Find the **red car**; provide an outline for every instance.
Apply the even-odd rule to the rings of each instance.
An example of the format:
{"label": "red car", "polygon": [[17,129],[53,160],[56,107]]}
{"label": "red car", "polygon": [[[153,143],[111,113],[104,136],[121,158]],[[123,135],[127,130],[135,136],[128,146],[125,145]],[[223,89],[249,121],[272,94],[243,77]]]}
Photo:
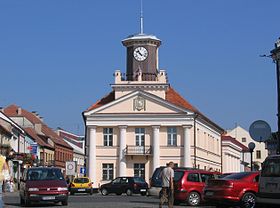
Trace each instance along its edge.
{"label": "red car", "polygon": [[68,203],[68,189],[67,184],[61,172],[61,169],[57,168],[49,167],[40,167],[36,168],[30,168],[25,170],[23,174],[23,178],[21,179],[20,186],[20,192],[19,190],[20,198],[20,204],[27,206],[34,202],[56,202],[54,203],[61,202],[65,207]]}
{"label": "red car", "polygon": [[215,172],[211,172],[202,170],[192,169],[175,169],[174,176],[174,202],[175,204],[179,204],[181,202],[186,202],[191,206],[196,206],[200,204],[202,200],[202,196],[203,190],[205,186],[205,182],[209,179],[213,179],[218,178],[219,173]]}
{"label": "red car", "polygon": [[243,172],[239,173],[234,173],[223,178],[219,179],[209,180],[204,190],[204,200],[212,204],[214,204],[218,207],[224,207],[228,204],[232,205],[235,204],[247,208],[251,208],[255,207],[256,203],[256,193],[258,192],[258,188],[259,172]]}

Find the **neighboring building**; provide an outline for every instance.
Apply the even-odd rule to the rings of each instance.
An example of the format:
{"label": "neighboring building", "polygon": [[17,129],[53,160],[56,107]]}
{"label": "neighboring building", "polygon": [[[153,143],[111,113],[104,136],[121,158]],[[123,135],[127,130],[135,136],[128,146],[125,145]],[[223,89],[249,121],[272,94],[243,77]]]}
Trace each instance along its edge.
{"label": "neighboring building", "polygon": [[268,152],[265,147],[265,143],[255,142],[251,137],[248,131],[241,127],[242,126],[237,126],[236,128],[227,131],[227,135],[228,135],[235,138],[241,143],[247,147],[250,142],[254,142],[256,146],[253,153],[253,162],[255,166],[255,169],[260,169],[262,163],[268,155]]}
{"label": "neighboring building", "polygon": [[27,139],[25,139],[25,133],[23,129],[16,123],[5,114],[1,111],[0,112],[0,125],[3,133],[1,136],[1,144],[9,145],[13,151],[13,152],[20,153],[30,153],[30,150],[27,148],[32,144],[30,143],[34,142]]}
{"label": "neighboring building", "polygon": [[239,142],[234,138],[230,136],[222,136],[222,167],[223,165],[222,172],[225,173],[230,173],[237,172],[250,171],[250,164],[251,158],[249,148]]}
{"label": "neighboring building", "polygon": [[40,151],[40,158],[45,158],[44,161],[48,163],[48,165],[53,165],[60,168],[65,172],[65,161],[72,160],[73,158],[73,148],[69,145],[50,128],[44,123],[41,117],[35,112],[29,112],[22,108],[15,105],[11,105],[3,109],[4,113],[8,115],[11,119],[24,128],[30,128],[34,129],[37,135],[46,143],[54,147],[54,155],[52,149],[45,148],[42,155]]}
{"label": "neighboring building", "polygon": [[170,160],[179,166],[192,167],[196,167],[201,169],[221,171],[221,135],[224,130],[206,117],[186,100],[169,85],[166,71],[158,69],[158,49],[161,44],[161,40],[154,36],[140,33],[129,37],[121,42],[127,49],[127,74],[122,74],[119,69],[114,72],[115,82],[111,85],[112,91],[107,95],[88,108],[83,114],[86,130],[86,140],[87,166],[88,174],[95,186],[119,176],[140,176],[144,178],[148,181],[155,169],[160,166],[165,166]]}
{"label": "neighboring building", "polygon": [[36,132],[35,129],[34,129],[30,127],[24,129],[27,135],[36,141],[37,145],[37,153],[38,165],[41,166],[48,166],[53,164],[53,160],[55,152],[54,144],[51,140],[51,139],[46,138],[45,136],[41,134],[41,135]]}
{"label": "neighboring building", "polygon": [[76,163],[77,168],[77,172],[76,176],[79,177],[84,176],[84,173],[81,171],[84,167],[85,169],[85,145],[84,136],[80,136],[64,130],[60,128],[57,131],[58,135],[64,139],[64,141],[68,143],[73,149],[73,161],[77,162]]}

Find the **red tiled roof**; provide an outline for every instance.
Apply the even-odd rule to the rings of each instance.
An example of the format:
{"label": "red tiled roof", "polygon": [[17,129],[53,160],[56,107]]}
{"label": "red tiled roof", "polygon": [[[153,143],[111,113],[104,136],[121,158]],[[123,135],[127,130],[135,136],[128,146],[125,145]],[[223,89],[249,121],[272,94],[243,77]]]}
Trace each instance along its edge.
{"label": "red tiled roof", "polygon": [[26,128],[24,128],[25,132],[37,142],[40,146],[47,147],[53,149],[55,148],[49,144],[42,139],[40,137],[34,129],[30,127]]}
{"label": "red tiled roof", "polygon": [[51,129],[45,124],[35,115],[32,113],[21,108],[21,112],[19,115],[19,107],[15,105],[11,105],[5,108],[4,109],[4,113],[10,117],[17,117],[22,116],[29,120],[32,124],[42,124],[42,133],[51,138],[55,144],[58,144],[70,149],[74,149],[68,144]]}
{"label": "red tiled roof", "polygon": [[238,141],[234,138],[230,136],[227,136],[223,135],[222,137],[222,141],[229,141],[238,146],[241,147],[243,152],[250,152],[249,148],[244,145]]}
{"label": "red tiled roof", "polygon": [[198,113],[199,111],[186,100],[177,92],[171,87],[170,86],[166,92],[166,100],[171,103],[180,107],[182,107],[184,108]]}
{"label": "red tiled roof", "polygon": [[115,100],[115,92],[113,91],[111,92],[102,98],[87,109],[86,111],[90,111],[97,108],[102,106]]}

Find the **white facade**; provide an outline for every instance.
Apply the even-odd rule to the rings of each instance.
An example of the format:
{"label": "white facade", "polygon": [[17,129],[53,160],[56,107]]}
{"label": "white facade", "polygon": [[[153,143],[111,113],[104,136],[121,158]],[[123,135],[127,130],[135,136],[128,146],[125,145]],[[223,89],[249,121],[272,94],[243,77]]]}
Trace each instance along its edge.
{"label": "white facade", "polygon": [[256,146],[253,153],[253,163],[256,164],[261,168],[261,164],[265,159],[267,157],[268,153],[267,149],[265,147],[265,143],[263,143],[255,142],[251,137],[248,131],[241,127],[242,126],[237,126],[236,128],[227,131],[227,135],[228,135],[237,139],[236,140],[247,147],[250,142],[254,142]]}

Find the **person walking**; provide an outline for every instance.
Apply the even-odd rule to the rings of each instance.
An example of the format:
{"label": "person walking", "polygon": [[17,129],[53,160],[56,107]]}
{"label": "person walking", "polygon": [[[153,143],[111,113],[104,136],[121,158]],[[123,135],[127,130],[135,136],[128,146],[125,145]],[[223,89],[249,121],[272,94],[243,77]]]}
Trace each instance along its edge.
{"label": "person walking", "polygon": [[173,162],[169,162],[166,168],[163,169],[160,175],[162,180],[162,195],[161,193],[159,208],[162,208],[163,204],[167,202],[168,202],[168,208],[173,208],[174,198],[174,186],[173,182],[174,178],[174,172],[173,167],[174,169],[174,164]]}
{"label": "person walking", "polygon": [[2,155],[0,153],[0,208],[2,208],[4,206],[2,193],[3,183],[4,181],[8,179],[7,176],[8,174],[9,176],[9,173],[8,166],[6,162],[6,158]]}

